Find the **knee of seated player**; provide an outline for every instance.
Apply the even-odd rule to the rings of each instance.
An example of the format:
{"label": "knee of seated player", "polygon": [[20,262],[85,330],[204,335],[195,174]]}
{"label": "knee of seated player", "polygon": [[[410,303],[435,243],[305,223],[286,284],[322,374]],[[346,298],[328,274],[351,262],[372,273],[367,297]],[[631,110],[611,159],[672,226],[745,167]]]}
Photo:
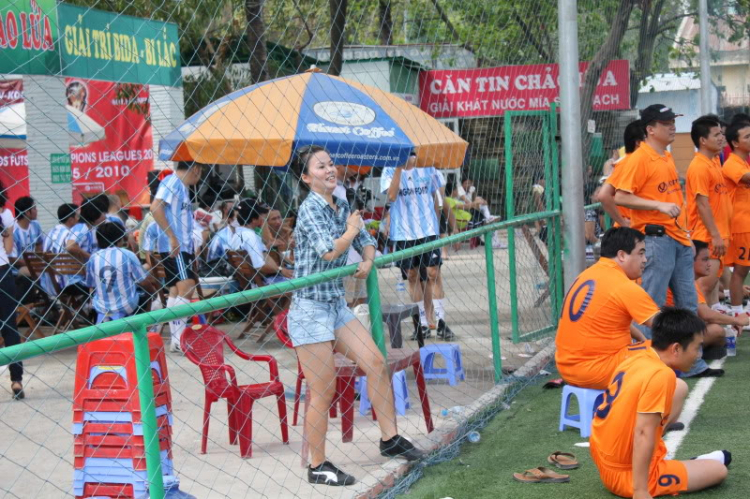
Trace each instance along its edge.
{"label": "knee of seated player", "polygon": [[728,470],[726,466],[718,461],[707,459],[683,461],[686,467],[688,476],[688,492],[692,492],[702,490],[719,484],[727,478],[728,474]]}
{"label": "knee of seated player", "polygon": [[726,336],[725,331],[723,327],[717,324],[709,324],[707,327],[706,332],[704,336],[704,346],[720,346],[724,345]]}
{"label": "knee of seated player", "polygon": [[681,378],[677,378],[676,382],[675,391],[673,397],[673,407],[675,404],[675,402],[680,402],[684,401],[687,397],[689,390],[687,383]]}

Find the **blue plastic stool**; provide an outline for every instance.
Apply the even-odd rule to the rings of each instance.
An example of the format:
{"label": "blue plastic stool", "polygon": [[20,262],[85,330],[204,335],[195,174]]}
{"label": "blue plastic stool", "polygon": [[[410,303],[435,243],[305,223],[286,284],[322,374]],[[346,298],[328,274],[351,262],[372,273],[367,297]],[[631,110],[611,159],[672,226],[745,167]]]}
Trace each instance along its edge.
{"label": "blue plastic stool", "polygon": [[[560,414],[559,431],[564,431],[566,426],[579,428],[581,437],[586,438],[590,436],[594,412],[596,408],[603,400],[604,395],[604,390],[588,389],[582,388],[571,385],[565,385],[562,394],[562,400]],[[578,401],[579,409],[580,414],[570,415],[568,413],[570,406],[570,400],[574,395]]]}
{"label": "blue plastic stool", "polygon": [[[398,371],[393,375],[392,382],[395,404],[397,414],[402,416],[406,414],[406,409],[410,409],[410,404],[406,377],[404,371]],[[371,404],[367,392],[367,379],[365,376],[360,377],[360,395],[359,414],[366,415],[371,408]]]}
{"label": "blue plastic stool", "polygon": [[[459,381],[465,381],[465,373],[463,368],[460,347],[458,344],[450,343],[435,343],[423,346],[420,350],[421,361],[424,373],[425,380],[434,379],[447,379],[450,386],[455,386]],[[445,359],[446,368],[434,368],[434,359],[436,354],[440,355]]]}

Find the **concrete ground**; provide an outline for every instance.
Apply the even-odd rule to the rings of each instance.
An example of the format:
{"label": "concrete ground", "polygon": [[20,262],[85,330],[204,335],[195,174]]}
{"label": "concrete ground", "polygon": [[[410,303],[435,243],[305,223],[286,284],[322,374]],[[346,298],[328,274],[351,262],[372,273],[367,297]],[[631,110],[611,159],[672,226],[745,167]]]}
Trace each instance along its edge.
{"label": "concrete ground", "polygon": [[[170,383],[173,397],[173,454],[176,471],[181,480],[181,489],[201,498],[288,497],[353,497],[353,492],[347,489],[308,485],[301,463],[302,426],[290,427],[290,445],[282,445],[274,398],[267,398],[255,404],[253,416],[253,458],[239,458],[239,448],[228,444],[226,404],[215,404],[212,411],[207,455],[200,454],[203,395],[203,382],[199,370],[184,357],[168,353]],[[0,415],[4,437],[0,443],[0,497],[66,497],[72,495],[73,464],[72,399],[76,354],[73,349],[25,361],[26,401],[10,401],[9,383],[4,383],[0,393]],[[440,416],[441,409],[469,405],[494,386],[484,248],[469,249],[466,244],[459,252],[451,252],[442,269],[446,292],[445,306],[447,317],[462,351],[466,380],[453,388],[442,382],[427,382],[434,423],[439,427],[446,420]],[[380,456],[377,443],[380,435],[377,424],[356,412],[354,442],[341,443],[340,417],[331,420],[328,435],[328,459],[361,479],[383,467],[387,460]],[[534,331],[551,323],[550,301],[546,300],[537,308],[533,304],[544,290],[546,278],[521,237],[518,244],[518,297],[521,332]],[[520,367],[539,349],[536,343],[513,344],[510,340],[510,294],[507,250],[494,250],[497,294],[502,342],[503,367],[508,370]],[[287,388],[287,404],[290,420],[297,369],[294,352],[284,348],[275,337],[269,337],[262,345],[249,338],[237,343],[246,352],[272,354],[279,363],[282,381]],[[398,418],[399,432],[416,440],[427,434],[413,376],[409,371],[407,375],[412,408]],[[230,356],[230,363],[236,367],[239,384],[265,381],[268,375],[262,366]],[[378,271],[383,304],[395,303],[398,269],[390,268]],[[234,337],[241,331],[242,323],[219,326]],[[403,322],[405,347],[415,346],[407,339],[412,330],[411,322]]]}

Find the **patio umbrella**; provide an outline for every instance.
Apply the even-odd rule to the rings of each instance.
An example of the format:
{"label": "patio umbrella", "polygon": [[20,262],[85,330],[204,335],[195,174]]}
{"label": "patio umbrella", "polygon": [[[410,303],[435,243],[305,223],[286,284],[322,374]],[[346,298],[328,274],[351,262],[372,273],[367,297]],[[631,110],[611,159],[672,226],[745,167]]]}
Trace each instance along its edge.
{"label": "patio umbrella", "polygon": [[[0,107],[0,147],[15,148],[25,148],[27,130],[25,104],[20,102],[6,106]],[[69,145],[80,146],[103,139],[105,135],[105,129],[93,119],[77,109],[66,105],[67,115],[67,128],[69,135]]]}
{"label": "patio umbrella", "polygon": [[210,164],[241,164],[277,167],[288,165],[296,148],[313,144],[324,146],[331,154],[336,164],[380,167],[404,165],[412,149],[417,152],[418,166],[435,166],[439,168],[456,168],[462,164],[468,143],[428,114],[398,97],[370,86],[322,73],[314,68],[306,73],[263,82],[232,93],[216,101],[192,116],[160,142],[160,160],[193,161]]}

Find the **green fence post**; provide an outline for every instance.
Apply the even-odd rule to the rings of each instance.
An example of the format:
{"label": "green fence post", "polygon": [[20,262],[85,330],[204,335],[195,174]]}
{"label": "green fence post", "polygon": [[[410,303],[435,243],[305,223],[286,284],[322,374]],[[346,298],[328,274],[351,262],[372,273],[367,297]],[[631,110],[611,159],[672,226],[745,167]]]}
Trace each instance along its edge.
{"label": "green fence post", "polygon": [[383,354],[384,358],[388,358],[383,326],[381,304],[377,274],[377,270],[374,265],[366,280],[371,326],[371,333],[374,341]]}
{"label": "green fence post", "polygon": [[494,368],[495,372],[495,382],[499,383],[502,378],[501,346],[499,329],[497,305],[495,280],[494,257],[492,244],[493,238],[493,232],[487,232],[485,235],[485,251],[486,267],[489,313]]}
{"label": "green fence post", "polygon": [[[506,218],[509,220],[515,217],[515,211],[513,189],[513,163],[512,140],[512,112],[506,112],[504,118],[505,170],[506,178]],[[509,227],[508,234],[509,274],[510,294],[511,316],[512,338],[514,343],[519,341],[518,307],[517,298],[516,252],[515,243],[515,227]]]}
{"label": "green fence post", "polygon": [[149,498],[154,499],[163,499],[165,494],[163,481],[158,430],[156,417],[150,354],[146,326],[139,326],[133,333],[133,341],[141,412],[143,427],[143,435],[145,447],[149,487]]}

